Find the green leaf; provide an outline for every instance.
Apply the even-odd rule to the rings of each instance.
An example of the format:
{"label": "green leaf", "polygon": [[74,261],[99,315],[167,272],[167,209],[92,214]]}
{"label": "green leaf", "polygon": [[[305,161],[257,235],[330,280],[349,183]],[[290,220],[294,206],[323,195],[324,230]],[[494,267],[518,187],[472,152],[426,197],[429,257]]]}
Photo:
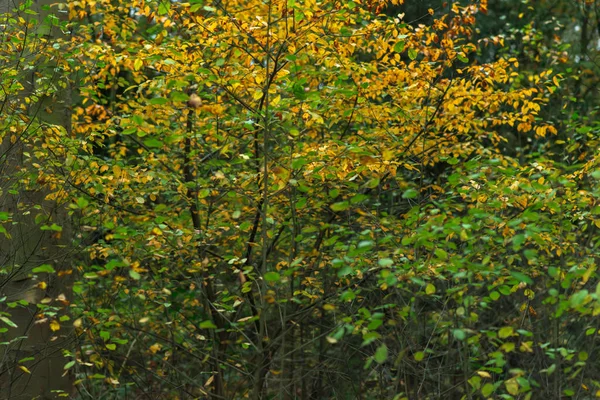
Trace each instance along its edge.
{"label": "green leaf", "polygon": [[500,294],[496,291],[492,291],[494,292],[491,292],[489,296],[490,296],[491,299],[495,301],[499,299],[500,298]]}
{"label": "green leaf", "polygon": [[363,341],[361,345],[361,346],[365,346],[381,338],[381,335],[379,333],[375,332],[367,332],[363,337]]}
{"label": "green leaf", "polygon": [[571,297],[569,302],[571,307],[576,308],[582,305],[585,301],[589,293],[588,291],[584,289],[573,294]]}
{"label": "green leaf", "polygon": [[129,270],[129,275],[132,279],[137,280],[139,280],[141,277],[141,275],[136,271],[132,269]]}
{"label": "green leaf", "polygon": [[158,10],[159,11],[157,11],[159,15],[163,15],[168,14],[171,6],[171,2],[169,1],[160,1],[159,3]]}
{"label": "green leaf", "polygon": [[384,267],[389,267],[393,265],[394,263],[392,259],[386,258],[382,258],[384,259],[379,259],[378,263],[379,265],[380,266],[386,268]]}
{"label": "green leaf", "polygon": [[275,282],[280,280],[281,278],[279,273],[273,271],[265,273],[264,278],[267,282]]}
{"label": "green leaf", "polygon": [[40,228],[43,232],[44,231],[50,230],[60,232],[62,231],[62,227],[54,223],[53,224],[49,226],[45,225]]}
{"label": "green leaf", "polygon": [[413,49],[415,48],[410,48],[408,51],[408,55],[411,60],[415,60],[417,58],[418,54],[417,50]]}
{"label": "green leaf", "polygon": [[378,178],[373,178],[368,181],[365,186],[372,189],[378,187],[380,183],[380,179]]}
{"label": "green leaf", "polygon": [[137,128],[130,128],[123,130],[121,133],[124,135],[129,135],[136,134],[137,132]]}
{"label": "green leaf", "polygon": [[462,53],[458,53],[457,56],[458,60],[459,60],[464,63],[468,63],[469,61],[468,57],[467,57]]}
{"label": "green leaf", "polygon": [[435,293],[436,291],[436,286],[430,283],[426,285],[425,291],[427,295],[431,295]]}
{"label": "green leaf", "polygon": [[526,239],[525,235],[523,234],[518,234],[514,236],[512,240],[514,250],[519,250],[524,243]]}
{"label": "green leaf", "polygon": [[172,91],[170,95],[171,99],[176,102],[187,102],[190,98],[190,96],[185,93],[178,91]]}
{"label": "green leaf", "polygon": [[149,104],[154,105],[163,105],[167,103],[168,103],[169,100],[166,98],[159,97],[155,98],[151,98],[148,102]]}
{"label": "green leaf", "polygon": [[349,290],[344,292],[340,295],[340,300],[345,302],[354,300],[356,298],[356,294],[353,291]]}
{"label": "green leaf", "polygon": [[63,368],[66,370],[67,370],[71,368],[75,365],[76,362],[75,361],[71,361],[67,363],[66,363]]}
{"label": "green leaf", "polygon": [[50,265],[48,264],[44,264],[42,265],[32,269],[32,273],[54,273],[56,272],[54,268]]}
{"label": "green leaf", "polygon": [[0,320],[4,322],[7,325],[11,327],[16,328],[17,326],[16,324],[6,317],[2,316],[0,316]]}
{"label": "green leaf", "polygon": [[482,395],[485,397],[487,397],[491,395],[495,390],[495,389],[494,385],[490,383],[486,383],[481,390]]}
{"label": "green leaf", "polygon": [[340,202],[332,204],[330,207],[333,211],[338,212],[343,211],[349,208],[350,205],[348,201],[342,201],[344,202]]}
{"label": "green leaf", "polygon": [[210,195],[211,191],[210,189],[206,188],[202,189],[198,192],[198,199],[202,199],[207,197]]}
{"label": "green leaf", "polygon": [[469,379],[468,380],[469,385],[475,389],[479,389],[481,385],[481,377],[476,375],[474,376],[473,376]]}
{"label": "green leaf", "polygon": [[504,339],[512,335],[513,333],[513,327],[512,327],[509,326],[501,328],[498,332],[498,334],[501,339]]}
{"label": "green leaf", "polygon": [[526,283],[530,285],[533,284],[533,280],[528,276],[520,272],[515,271],[511,271],[509,274],[520,282],[522,282]]}
{"label": "green leaf", "polygon": [[418,196],[418,191],[412,188],[407,190],[403,193],[402,198],[406,199],[410,199],[414,198]]}
{"label": "green leaf", "polygon": [[425,353],[421,351],[414,353],[414,359],[417,361],[422,361],[424,357]]}
{"label": "green leaf", "polygon": [[110,343],[108,344],[106,344],[105,347],[109,350],[113,351],[116,350],[116,344]]}
{"label": "green leaf", "polygon": [[448,256],[447,252],[442,249],[438,248],[434,251],[434,252],[436,256],[442,260],[446,260]]}
{"label": "green leaf", "polygon": [[405,41],[398,41],[394,46],[394,51],[397,53],[401,53],[404,51],[405,45]]}
{"label": "green leaf", "polygon": [[197,12],[199,9],[203,8],[203,4],[199,3],[195,4],[193,4],[190,8],[190,12],[193,13]]}
{"label": "green leaf", "polygon": [[369,240],[365,240],[360,242],[359,241],[357,248],[362,249],[369,249],[373,247],[375,243],[373,241]]}
{"label": "green leaf", "polygon": [[85,198],[83,197],[79,197],[76,202],[78,207],[82,209],[86,207],[89,205],[89,201]]}
{"label": "green leaf", "polygon": [[370,197],[364,194],[357,194],[350,199],[350,203],[353,204],[357,204],[363,202],[369,198]]}
{"label": "green leaf", "polygon": [[211,321],[209,320],[207,320],[200,323],[199,326],[202,329],[215,329],[217,328],[215,324]]}
{"label": "green leaf", "polygon": [[[291,165],[292,169],[299,169],[303,167],[305,165],[309,163],[309,162],[306,158],[300,157],[293,159]],[[332,196],[332,198],[338,197],[336,196]]]}
{"label": "green leaf", "polygon": [[385,362],[387,360],[388,356],[388,349],[386,345],[382,343],[382,345],[378,347],[375,353],[374,358],[377,363],[381,364]]}
{"label": "green leaf", "polygon": [[349,266],[344,266],[338,271],[337,276],[340,277],[340,278],[350,274],[353,273],[353,269]]}
{"label": "green leaf", "polygon": [[455,339],[462,341],[466,339],[466,334],[464,330],[460,329],[454,329],[452,332]]}
{"label": "green leaf", "polygon": [[596,332],[596,328],[588,328],[585,332],[586,336],[589,336],[595,333]]}
{"label": "green leaf", "polygon": [[144,145],[150,148],[159,148],[163,146],[163,142],[154,138],[150,138],[143,141]]}
{"label": "green leaf", "polygon": [[380,319],[373,319],[366,328],[371,331],[378,329],[383,323],[384,322]]}
{"label": "green leaf", "polygon": [[556,369],[556,364],[552,364],[550,367],[544,370],[543,370],[539,372],[544,372],[548,375],[551,375]]}

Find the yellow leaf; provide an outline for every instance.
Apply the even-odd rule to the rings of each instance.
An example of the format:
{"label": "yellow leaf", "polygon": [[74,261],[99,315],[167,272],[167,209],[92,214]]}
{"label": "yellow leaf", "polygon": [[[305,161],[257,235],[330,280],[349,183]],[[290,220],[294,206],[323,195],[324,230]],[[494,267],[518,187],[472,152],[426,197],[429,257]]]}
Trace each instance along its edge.
{"label": "yellow leaf", "polygon": [[140,59],[136,59],[134,62],[134,67],[135,71],[139,71],[143,65],[143,61]]}
{"label": "yellow leaf", "polygon": [[429,295],[434,294],[436,291],[436,289],[434,285],[430,283],[426,286],[425,292]]}
{"label": "yellow leaf", "polygon": [[254,92],[253,97],[254,100],[258,100],[262,98],[263,94],[262,90],[259,89]]}
{"label": "yellow leaf", "polygon": [[205,382],[203,386],[206,387],[207,387],[212,383],[214,379],[214,375],[210,375],[212,376]]}
{"label": "yellow leaf", "polygon": [[487,378],[491,378],[491,376],[488,372],[484,371],[477,371],[477,374],[482,377]]}
{"label": "yellow leaf", "polygon": [[50,324],[50,329],[54,332],[60,330],[60,325],[57,320],[52,320]]}
{"label": "yellow leaf", "polygon": [[553,82],[556,87],[557,87],[561,86],[559,84],[559,80],[558,82],[557,76],[554,76],[552,79]]}
{"label": "yellow leaf", "polygon": [[505,385],[508,393],[512,395],[517,395],[519,390],[519,386],[515,379],[513,378],[506,381],[505,380]]}
{"label": "yellow leaf", "polygon": [[501,350],[507,353],[513,352],[516,346],[514,342],[506,342],[501,346]]}
{"label": "yellow leaf", "polygon": [[519,350],[522,352],[526,352],[531,353],[534,351],[532,347],[532,342],[530,341],[526,342],[524,342],[520,345]]}
{"label": "yellow leaf", "polygon": [[160,344],[156,343],[151,346],[150,346],[149,350],[154,354],[156,354],[160,350],[162,346]]}
{"label": "yellow leaf", "polygon": [[271,100],[271,105],[273,106],[277,106],[275,105],[279,104],[280,100],[281,100],[281,96],[279,95],[276,96],[276,97]]}
{"label": "yellow leaf", "polygon": [[25,373],[30,374],[31,374],[31,372],[27,367],[20,365],[19,364],[19,368],[25,372]]}
{"label": "yellow leaf", "polygon": [[498,334],[501,339],[507,338],[513,334],[513,327],[507,326],[509,327],[504,327],[499,330]]}

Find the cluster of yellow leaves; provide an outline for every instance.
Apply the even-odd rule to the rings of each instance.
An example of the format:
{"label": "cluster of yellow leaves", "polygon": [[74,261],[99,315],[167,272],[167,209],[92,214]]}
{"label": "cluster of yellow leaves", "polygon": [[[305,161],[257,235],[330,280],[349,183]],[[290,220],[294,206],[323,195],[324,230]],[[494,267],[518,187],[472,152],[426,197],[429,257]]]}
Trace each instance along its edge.
{"label": "cluster of yellow leaves", "polygon": [[[72,18],[91,18],[82,60],[87,72],[82,93],[84,106],[74,111],[74,130],[83,148],[92,153],[97,145],[118,163],[78,160],[80,167],[72,172],[72,184],[115,208],[115,214],[129,223],[142,223],[160,218],[170,220],[168,228],[150,224],[140,242],[156,251],[152,257],[157,261],[168,248],[182,249],[200,240],[186,219],[178,218],[192,203],[211,212],[211,219],[233,224],[218,223],[200,234],[204,243],[231,249],[232,256],[242,259],[247,247],[240,244],[240,233],[252,232],[252,214],[263,182],[263,167],[249,167],[267,153],[270,213],[275,224],[285,221],[291,192],[323,183],[344,189],[349,182],[360,183],[398,175],[399,169],[416,174],[420,168],[451,158],[467,157],[481,149],[477,144],[486,139],[494,149],[504,140],[502,128],[542,136],[556,132],[554,127],[536,120],[537,114],[558,82],[550,70],[523,83],[519,79],[517,59],[501,59],[486,65],[474,61],[478,45],[470,41],[476,14],[486,10],[485,2],[465,7],[454,4],[450,13],[435,20],[431,26],[408,24],[400,17],[380,18],[372,12],[386,5],[382,2],[320,2],[294,1],[210,3],[172,3],[141,1],[119,6],[109,1],[78,1],[69,3]],[[122,244],[122,258],[140,256],[135,243]],[[190,191],[191,183],[185,175],[185,164],[193,164],[192,176],[202,188]],[[162,203],[161,193],[169,193],[169,204]],[[200,100],[198,106],[190,107],[191,96]],[[98,247],[97,254],[106,256],[110,251]],[[268,154],[268,147],[287,150]],[[204,166],[213,160],[224,165]],[[144,162],[131,163],[132,155]],[[487,42],[501,45],[501,41],[494,39]],[[171,232],[182,232],[176,239]]]}

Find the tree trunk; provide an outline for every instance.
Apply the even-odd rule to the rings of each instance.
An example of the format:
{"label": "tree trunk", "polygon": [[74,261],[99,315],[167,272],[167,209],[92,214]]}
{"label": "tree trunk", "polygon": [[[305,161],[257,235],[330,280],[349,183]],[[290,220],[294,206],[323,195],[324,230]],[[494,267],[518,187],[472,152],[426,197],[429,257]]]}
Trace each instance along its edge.
{"label": "tree trunk", "polygon": [[[1,66],[0,76],[3,83],[22,84],[21,88],[4,94],[0,106],[0,221],[6,232],[0,235],[0,308],[0,327],[0,399],[24,400],[64,398],[72,392],[72,377],[65,373],[64,366],[69,360],[64,357],[72,341],[69,320],[60,321],[68,306],[71,270],[69,248],[71,237],[66,210],[59,200],[46,200],[49,190],[44,187],[44,180],[37,164],[43,165],[48,160],[44,157],[36,157],[36,152],[42,152],[44,125],[55,124],[70,130],[70,88],[61,90],[48,97],[30,97],[36,92],[36,77],[54,69],[47,64],[36,64],[34,69],[26,63],[37,56],[33,43],[51,47],[53,40],[39,41],[40,34],[51,39],[57,36],[56,29],[43,29],[41,23],[50,11],[41,11],[44,2],[38,2],[34,9],[41,12],[36,16],[17,9],[18,2],[0,0],[0,14],[40,19],[36,29],[7,25],[5,34],[9,35],[21,27],[21,47],[14,47],[18,52]],[[53,70],[51,79],[44,81],[44,89],[51,88],[59,78]],[[10,54],[11,49],[2,48],[2,55]]]}

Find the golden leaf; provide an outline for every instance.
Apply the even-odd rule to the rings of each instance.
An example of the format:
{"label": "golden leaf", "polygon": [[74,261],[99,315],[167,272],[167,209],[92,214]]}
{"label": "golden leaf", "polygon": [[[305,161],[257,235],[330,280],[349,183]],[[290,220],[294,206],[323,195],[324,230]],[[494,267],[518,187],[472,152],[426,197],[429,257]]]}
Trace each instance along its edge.
{"label": "golden leaf", "polygon": [[487,378],[491,378],[491,376],[488,372],[484,371],[477,371],[477,374],[482,377]]}
{"label": "golden leaf", "polygon": [[55,320],[54,320],[50,322],[50,329],[54,332],[60,330],[60,324]]}
{"label": "golden leaf", "polygon": [[149,350],[153,353],[151,354],[156,354],[157,352],[161,350],[162,346],[158,343],[156,343],[151,346],[150,346]]}
{"label": "golden leaf", "polygon": [[25,372],[25,373],[30,374],[31,374],[31,372],[27,367],[20,365],[19,364],[19,368]]}

